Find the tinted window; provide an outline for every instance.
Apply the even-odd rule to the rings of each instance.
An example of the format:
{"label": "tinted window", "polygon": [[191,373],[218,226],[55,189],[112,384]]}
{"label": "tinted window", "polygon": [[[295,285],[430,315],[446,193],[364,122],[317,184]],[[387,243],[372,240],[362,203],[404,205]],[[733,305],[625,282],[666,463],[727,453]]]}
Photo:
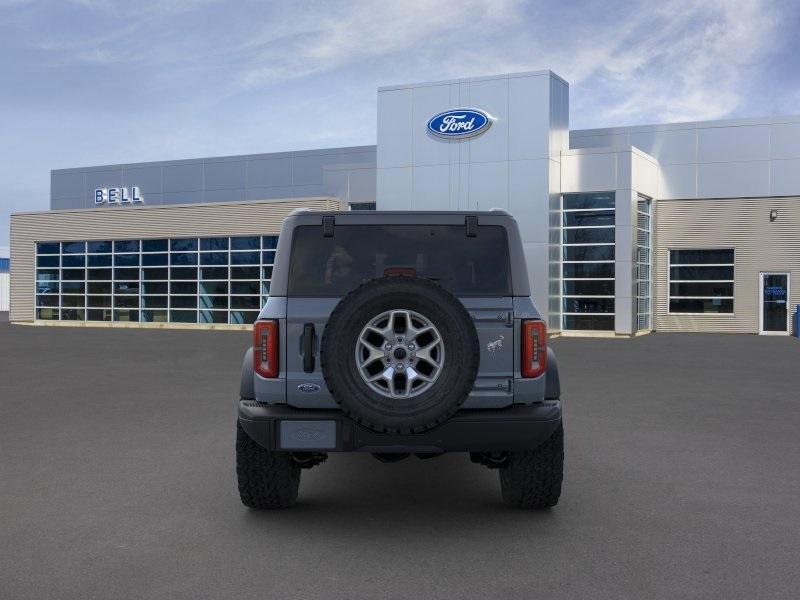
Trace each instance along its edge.
{"label": "tinted window", "polygon": [[341,296],[368,280],[381,277],[393,269],[409,270],[418,276],[434,280],[456,295],[511,295],[511,287],[508,250],[504,227],[496,226],[480,226],[476,237],[466,237],[464,226],[450,225],[425,226],[409,225],[385,226],[353,225],[336,225],[334,237],[323,237],[321,226],[302,226],[295,229],[289,279],[289,293],[298,296]]}

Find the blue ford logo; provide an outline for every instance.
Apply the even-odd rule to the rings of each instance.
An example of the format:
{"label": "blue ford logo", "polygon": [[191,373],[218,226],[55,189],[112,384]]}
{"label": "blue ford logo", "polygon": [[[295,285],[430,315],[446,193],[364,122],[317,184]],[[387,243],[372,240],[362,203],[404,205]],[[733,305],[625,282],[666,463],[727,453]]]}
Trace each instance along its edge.
{"label": "blue ford logo", "polygon": [[452,109],[438,114],[430,119],[427,124],[428,131],[436,136],[449,139],[457,139],[473,137],[482,133],[489,129],[493,120],[489,114],[479,109],[460,108],[462,109]]}

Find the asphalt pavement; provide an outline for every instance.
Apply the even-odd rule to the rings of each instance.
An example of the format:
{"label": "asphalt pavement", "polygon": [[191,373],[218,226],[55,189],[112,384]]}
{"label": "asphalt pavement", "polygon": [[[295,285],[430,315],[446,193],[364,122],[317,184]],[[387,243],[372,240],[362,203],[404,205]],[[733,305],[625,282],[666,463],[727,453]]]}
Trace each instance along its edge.
{"label": "asphalt pavement", "polygon": [[800,341],[790,338],[701,334],[655,334],[630,340],[565,338],[551,341],[559,360],[565,405],[566,465],[562,500],[554,509],[540,513],[511,510],[501,505],[497,472],[470,463],[466,454],[383,465],[368,455],[332,455],[326,463],[303,474],[298,507],[284,511],[255,513],[239,504],[234,475],[235,405],[242,351],[250,344],[247,332],[231,332],[36,327],[0,324],[0,599],[250,599],[559,599],[798,598],[800,590]]}

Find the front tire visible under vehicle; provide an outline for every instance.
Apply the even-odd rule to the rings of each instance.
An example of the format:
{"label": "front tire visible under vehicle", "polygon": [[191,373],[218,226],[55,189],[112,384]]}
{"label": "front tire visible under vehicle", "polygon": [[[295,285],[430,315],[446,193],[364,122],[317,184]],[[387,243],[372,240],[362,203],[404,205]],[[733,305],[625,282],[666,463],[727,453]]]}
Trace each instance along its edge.
{"label": "front tire visible under vehicle", "polygon": [[265,449],[250,438],[237,419],[236,460],[236,467],[239,493],[243,504],[253,509],[264,509],[287,508],[293,506],[297,500],[300,478],[300,466],[293,458],[290,453],[269,451]]}
{"label": "front tire visible under vehicle", "polygon": [[535,449],[522,451],[510,452],[507,459],[499,468],[501,489],[504,502],[509,507],[533,509],[542,509],[555,506],[559,500],[563,477],[564,439],[563,424],[559,424],[558,427],[548,439]]}

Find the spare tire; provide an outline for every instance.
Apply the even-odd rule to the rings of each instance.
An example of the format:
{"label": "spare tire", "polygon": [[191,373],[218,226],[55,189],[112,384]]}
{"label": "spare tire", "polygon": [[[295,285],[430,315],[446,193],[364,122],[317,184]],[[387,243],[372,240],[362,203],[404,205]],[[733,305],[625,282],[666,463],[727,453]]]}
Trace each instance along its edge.
{"label": "spare tire", "polygon": [[414,277],[398,276],[371,280],[345,296],[331,314],[322,336],[320,354],[322,371],[330,392],[343,411],[356,421],[377,432],[394,433],[413,433],[428,430],[452,416],[471,391],[479,366],[479,341],[472,318],[460,301],[433,281]]}

